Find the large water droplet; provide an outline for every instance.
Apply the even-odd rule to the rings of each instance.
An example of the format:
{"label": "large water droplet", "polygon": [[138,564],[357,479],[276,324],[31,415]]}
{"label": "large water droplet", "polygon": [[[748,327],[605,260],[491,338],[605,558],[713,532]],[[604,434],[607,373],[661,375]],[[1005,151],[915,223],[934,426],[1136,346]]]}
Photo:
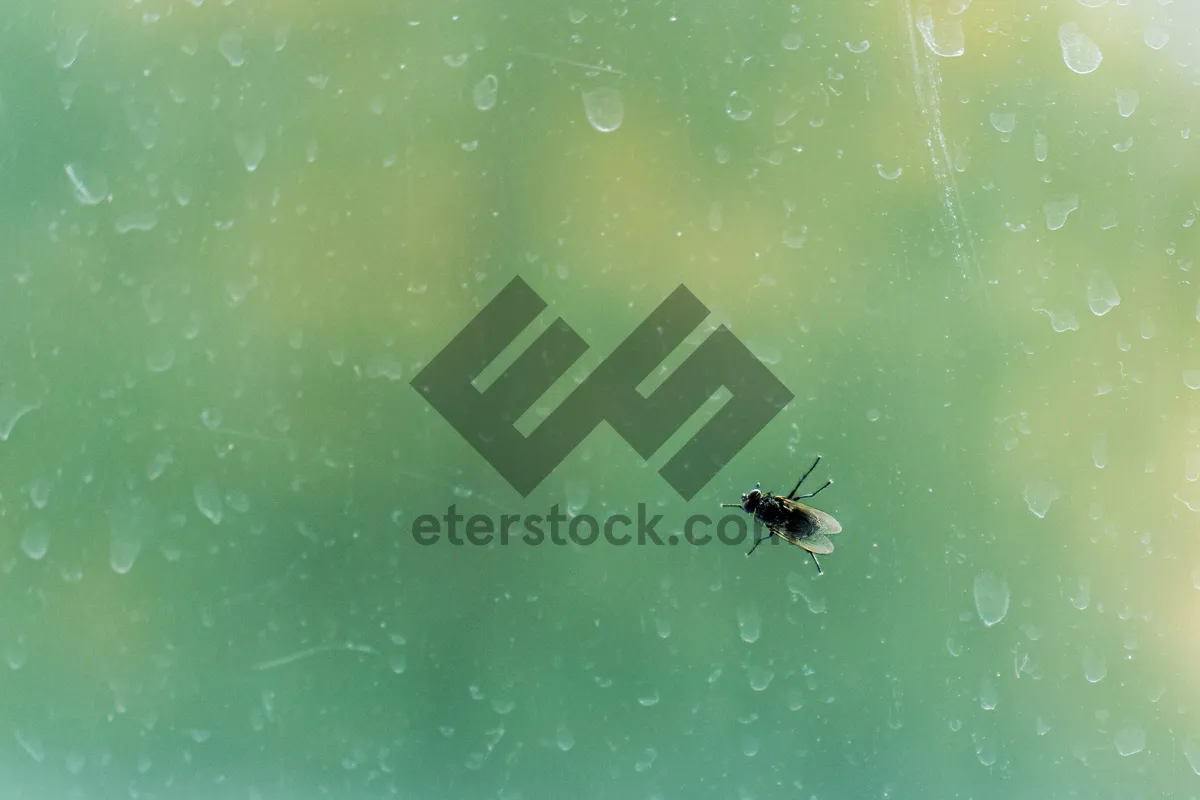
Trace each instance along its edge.
{"label": "large water droplet", "polygon": [[87,29],[72,26],[64,35],[58,46],[56,53],[56,65],[62,69],[68,69],[75,63],[79,50],[79,46],[86,37],[88,33]]}
{"label": "large water droplet", "polygon": [[1120,296],[1114,283],[1102,274],[1096,273],[1091,278],[1087,291],[1087,298],[1090,310],[1097,316],[1103,316],[1120,303]]}
{"label": "large water droplet", "polygon": [[1117,732],[1114,738],[1114,743],[1119,755],[1127,757],[1142,752],[1146,745],[1146,734],[1143,728],[1136,727],[1128,727]]}
{"label": "large water droplet", "polygon": [[1078,25],[1074,22],[1065,22],[1059,29],[1058,34],[1062,55],[1066,66],[1073,71],[1080,74],[1087,74],[1096,70],[1099,66],[1103,57],[1098,45],[1079,30]]}
{"label": "large water droplet", "polygon": [[619,128],[623,121],[624,110],[622,96],[616,89],[605,87],[583,92],[582,97],[588,122],[597,130],[603,132],[612,132]]}
{"label": "large water droplet", "polygon": [[959,57],[965,52],[965,36],[961,19],[943,19],[935,21],[932,10],[927,6],[921,6],[916,19],[916,25],[927,47],[935,54],[942,57]]}
{"label": "large water droplet", "polygon": [[77,201],[84,205],[95,205],[104,201],[108,196],[108,182],[106,176],[78,163],[70,163],[65,166],[64,170],[72,186]]}
{"label": "large water droplet", "polygon": [[243,37],[241,31],[231,30],[221,34],[218,40],[218,49],[232,67],[240,67],[245,61],[243,45]]}
{"label": "large water droplet", "polygon": [[1157,25],[1151,24],[1144,30],[1144,41],[1146,45],[1155,50],[1160,50],[1169,42],[1170,36],[1168,32]]}
{"label": "large water droplet", "polygon": [[1078,195],[1071,195],[1065,198],[1047,202],[1044,206],[1044,214],[1048,230],[1059,230],[1064,226],[1070,213],[1078,209],[1079,205]]}
{"label": "large water droplet", "polygon": [[973,592],[977,613],[982,622],[989,627],[996,625],[1004,619],[1009,608],[1011,594],[1007,582],[1002,578],[991,572],[983,572],[974,579]]}
{"label": "large water droplet", "polygon": [[747,98],[736,91],[732,91],[726,101],[726,111],[729,117],[735,121],[744,121],[748,119],[752,116],[753,110],[751,103]]}
{"label": "large water droplet", "polygon": [[1061,496],[1060,491],[1053,484],[1043,480],[1034,479],[1027,482],[1023,494],[1025,500],[1030,511],[1040,518],[1045,518],[1053,502]]}

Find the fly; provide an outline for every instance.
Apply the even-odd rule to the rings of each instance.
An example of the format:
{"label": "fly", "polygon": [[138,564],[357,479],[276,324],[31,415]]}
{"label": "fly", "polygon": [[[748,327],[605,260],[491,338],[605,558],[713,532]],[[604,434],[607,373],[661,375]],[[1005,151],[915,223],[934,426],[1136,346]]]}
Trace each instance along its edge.
{"label": "fly", "polygon": [[740,504],[721,504],[721,507],[739,508],[752,515],[768,529],[767,535],[757,539],[747,555],[752,554],[759,544],[774,535],[809,552],[821,575],[823,571],[815,555],[833,553],[834,545],[827,536],[840,533],[842,529],[840,523],[828,514],[798,501],[814,497],[834,482],[829,480],[814,492],[797,497],[796,493],[805,479],[811,474],[821,459],[818,455],[812,466],[800,479],[790,494],[785,497],[762,492],[760,486],[743,495]]}

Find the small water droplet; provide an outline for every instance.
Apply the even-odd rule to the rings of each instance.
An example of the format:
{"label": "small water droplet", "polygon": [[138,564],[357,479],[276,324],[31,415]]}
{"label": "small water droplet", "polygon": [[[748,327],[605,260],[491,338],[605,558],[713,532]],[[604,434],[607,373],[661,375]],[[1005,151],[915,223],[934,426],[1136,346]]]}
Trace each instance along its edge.
{"label": "small water droplet", "polygon": [[740,636],[744,642],[753,643],[758,640],[761,632],[761,617],[757,609],[751,606],[743,605],[738,608],[737,615]]}
{"label": "small water droplet", "polygon": [[49,526],[45,521],[37,520],[28,525],[22,535],[20,545],[26,556],[35,561],[40,560],[47,554],[51,537],[51,531]]}
{"label": "small water droplet", "polygon": [[239,132],[234,137],[234,143],[237,151],[241,157],[247,171],[252,172],[256,170],[264,157],[267,146],[265,134],[261,131]]}
{"label": "small water droplet", "polygon": [[218,40],[218,49],[232,67],[239,67],[244,64],[245,59],[243,45],[243,36],[240,30],[230,30],[221,34]]}
{"label": "small water droplet", "polygon": [[492,74],[488,74],[475,85],[472,91],[472,100],[475,108],[481,111],[488,111],[495,107],[498,99],[498,78]]}

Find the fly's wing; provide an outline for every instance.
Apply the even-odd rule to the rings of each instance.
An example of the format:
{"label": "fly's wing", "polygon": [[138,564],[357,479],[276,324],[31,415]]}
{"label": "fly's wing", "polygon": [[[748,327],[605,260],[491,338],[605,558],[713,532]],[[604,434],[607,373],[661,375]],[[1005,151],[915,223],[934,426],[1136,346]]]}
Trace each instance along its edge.
{"label": "fly's wing", "polygon": [[808,512],[812,517],[816,525],[816,532],[827,535],[839,534],[842,530],[840,523],[832,516],[820,510],[809,507]]}
{"label": "fly's wing", "polygon": [[792,501],[788,501],[789,512],[778,527],[788,534],[787,538],[801,538],[818,534],[831,535],[840,533],[842,529],[840,524],[834,517],[820,510]]}
{"label": "fly's wing", "polygon": [[801,538],[791,539],[790,541],[798,546],[815,554],[831,554],[834,550],[834,544],[823,534],[817,533]]}

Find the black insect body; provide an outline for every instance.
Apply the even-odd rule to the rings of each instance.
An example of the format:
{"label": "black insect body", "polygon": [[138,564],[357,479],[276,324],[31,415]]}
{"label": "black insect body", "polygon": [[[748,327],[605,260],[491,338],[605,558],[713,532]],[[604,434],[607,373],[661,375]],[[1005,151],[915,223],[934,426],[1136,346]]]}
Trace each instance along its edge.
{"label": "black insect body", "polygon": [[759,543],[774,535],[809,552],[818,568],[819,573],[824,573],[815,555],[832,553],[835,547],[828,536],[840,533],[842,529],[840,523],[829,514],[797,501],[813,497],[833,483],[831,479],[814,492],[797,497],[796,493],[803,482],[816,467],[820,460],[819,455],[811,468],[802,476],[790,494],[785,497],[762,492],[760,486],[743,495],[741,504],[721,504],[722,507],[740,508],[753,516],[768,529],[767,535],[757,539],[747,556],[753,553]]}

